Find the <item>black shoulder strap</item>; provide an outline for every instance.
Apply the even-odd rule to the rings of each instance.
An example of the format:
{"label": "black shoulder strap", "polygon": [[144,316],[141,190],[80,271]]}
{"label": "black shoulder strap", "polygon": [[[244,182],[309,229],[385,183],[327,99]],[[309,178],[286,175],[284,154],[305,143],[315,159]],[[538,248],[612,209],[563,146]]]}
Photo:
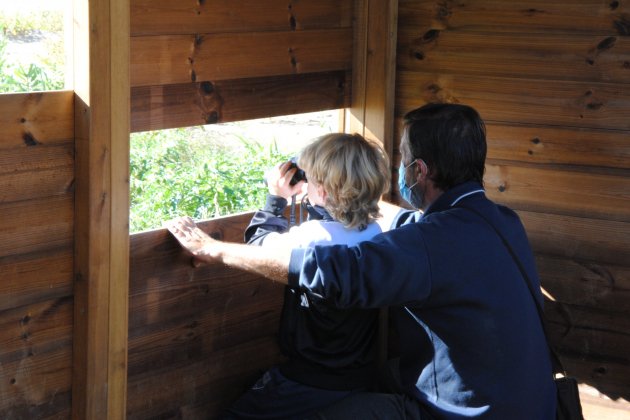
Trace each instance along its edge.
{"label": "black shoulder strap", "polygon": [[519,269],[534,301],[541,322],[542,328],[546,338],[547,343],[551,356],[553,372],[556,373],[561,373],[566,376],[564,369],[560,360],[550,343],[545,323],[545,318],[542,306],[537,298],[530,280],[521,262],[505,237],[491,221],[478,211],[471,207],[463,205],[463,203],[459,203],[457,207],[463,208],[476,214],[490,226],[491,226],[500,238],[512,257]]}

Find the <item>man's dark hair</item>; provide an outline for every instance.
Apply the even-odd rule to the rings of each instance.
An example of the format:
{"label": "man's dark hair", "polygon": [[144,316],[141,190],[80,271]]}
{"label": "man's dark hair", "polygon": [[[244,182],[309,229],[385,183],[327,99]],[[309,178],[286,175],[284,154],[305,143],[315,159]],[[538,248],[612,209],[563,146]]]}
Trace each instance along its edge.
{"label": "man's dark hair", "polygon": [[476,181],[483,184],[487,148],[484,122],[474,109],[466,105],[441,103],[430,103],[407,113],[404,117],[404,134],[410,147],[410,151],[414,159],[423,159],[430,169],[430,177],[438,188],[445,191],[459,184],[469,181]]}

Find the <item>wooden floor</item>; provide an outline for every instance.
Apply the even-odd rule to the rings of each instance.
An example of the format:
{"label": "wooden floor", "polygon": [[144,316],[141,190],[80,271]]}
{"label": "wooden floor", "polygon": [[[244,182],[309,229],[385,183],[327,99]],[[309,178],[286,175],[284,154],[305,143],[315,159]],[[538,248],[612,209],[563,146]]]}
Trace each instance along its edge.
{"label": "wooden floor", "polygon": [[579,388],[583,411],[585,420],[630,420],[630,402],[620,399],[614,401],[598,392],[595,388],[580,383]]}

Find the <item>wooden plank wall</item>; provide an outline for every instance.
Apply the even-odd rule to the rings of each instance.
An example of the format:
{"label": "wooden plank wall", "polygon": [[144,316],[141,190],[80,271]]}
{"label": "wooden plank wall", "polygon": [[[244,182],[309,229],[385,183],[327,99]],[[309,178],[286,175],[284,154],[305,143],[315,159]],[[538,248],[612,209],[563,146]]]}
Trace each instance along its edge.
{"label": "wooden plank wall", "polygon": [[[214,418],[250,386],[267,368],[281,360],[276,342],[280,311],[283,297],[283,287],[268,280],[217,264],[194,267],[190,257],[183,253],[175,239],[163,229],[133,235],[131,241],[128,398],[128,419],[167,418],[201,419]],[[252,214],[214,219],[201,225],[204,229],[215,237],[236,242],[243,241],[243,227],[249,223]]]}
{"label": "wooden plank wall", "polygon": [[249,119],[341,108],[349,105],[352,58],[352,0],[287,1],[273,0],[243,0],[226,2],[218,0],[131,0],[131,131],[143,131]]}
{"label": "wooden plank wall", "polygon": [[129,244],[129,134],[130,130],[129,93],[129,5],[127,0],[84,0],[73,2],[73,50],[75,166],[75,178],[74,309],[72,418],[83,420],[115,419],[124,418],[126,409],[128,288]]}
{"label": "wooden plank wall", "polygon": [[[486,121],[489,147],[485,184],[488,196],[517,210],[524,222],[536,253],[543,285],[555,300],[546,304],[553,340],[569,372],[596,391],[582,396],[592,405],[586,408],[589,419],[614,418],[605,410],[617,406],[629,409],[630,389],[630,259],[630,4],[622,1],[524,0],[517,1],[485,0],[470,1],[400,0],[397,59],[396,117],[399,123],[404,113],[429,101],[460,102],[474,106]],[[619,403],[601,398],[602,394]]]}
{"label": "wooden plank wall", "polygon": [[71,403],[73,316],[73,249],[74,163],[73,92],[58,92],[0,95],[0,203],[0,419],[19,419],[69,418]]}
{"label": "wooden plank wall", "polygon": [[[140,131],[232,121],[349,107],[353,48],[353,0],[288,1],[268,0],[243,0],[226,2],[217,0],[131,0],[131,131]],[[280,359],[276,338],[283,288],[269,281],[221,266],[193,267],[172,238],[163,229],[131,236],[127,417],[131,419],[161,418],[212,419],[247,388],[264,370]],[[225,239],[239,242],[251,215],[209,221],[205,227]]]}

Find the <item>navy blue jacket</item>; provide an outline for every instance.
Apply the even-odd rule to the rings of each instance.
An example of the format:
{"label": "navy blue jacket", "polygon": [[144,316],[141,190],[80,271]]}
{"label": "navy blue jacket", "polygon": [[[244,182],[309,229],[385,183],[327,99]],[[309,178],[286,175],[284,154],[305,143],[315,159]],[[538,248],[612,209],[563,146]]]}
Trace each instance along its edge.
{"label": "navy blue jacket", "polygon": [[487,199],[480,185],[470,181],[443,193],[421,217],[419,212],[402,212],[395,223],[397,227],[355,247],[337,246],[293,250],[289,271],[289,284],[321,295],[338,306],[367,308],[395,306],[394,320],[400,339],[400,375],[405,390],[439,419],[555,419],[555,392],[548,349],[534,301],[516,264],[494,230],[476,214],[457,205],[473,207],[491,221],[504,234],[527,271],[535,290],[540,290],[534,258],[523,226],[514,212]]}

